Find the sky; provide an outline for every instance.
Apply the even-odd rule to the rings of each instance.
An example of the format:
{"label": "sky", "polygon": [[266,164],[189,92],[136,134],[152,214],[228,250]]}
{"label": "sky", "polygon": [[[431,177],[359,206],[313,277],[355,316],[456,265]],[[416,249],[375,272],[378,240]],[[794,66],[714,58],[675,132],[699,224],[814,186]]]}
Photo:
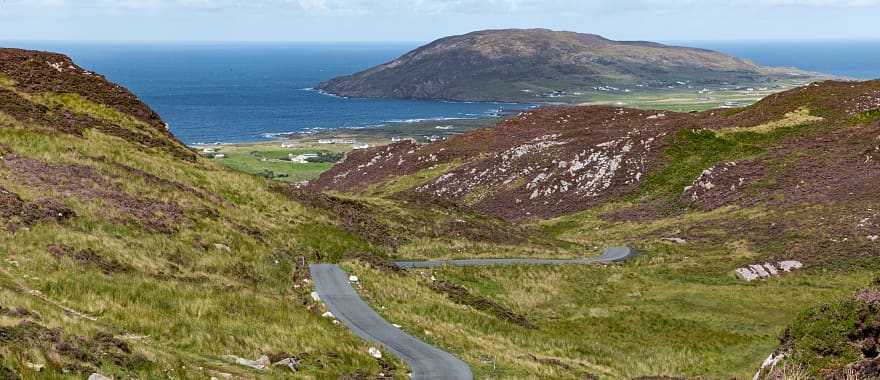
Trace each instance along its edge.
{"label": "sky", "polygon": [[429,41],[443,36],[484,29],[513,28],[543,28],[593,33],[620,40],[685,41],[713,40],[880,39],[880,0],[0,0],[0,40],[105,41],[183,41],[306,41],[319,42],[342,41],[410,42]]}

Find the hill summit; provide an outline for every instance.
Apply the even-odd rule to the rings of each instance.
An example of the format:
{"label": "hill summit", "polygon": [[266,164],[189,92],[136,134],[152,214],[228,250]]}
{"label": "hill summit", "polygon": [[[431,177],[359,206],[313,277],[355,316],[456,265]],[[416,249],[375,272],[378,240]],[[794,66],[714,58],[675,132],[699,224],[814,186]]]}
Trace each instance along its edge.
{"label": "hill summit", "polygon": [[587,91],[604,86],[632,86],[638,89],[665,88],[670,84],[738,84],[769,83],[782,79],[801,78],[815,75],[794,69],[761,67],[752,62],[709,50],[671,46],[646,41],[615,41],[596,35],[538,29],[510,29],[481,31],[439,39],[389,62],[352,75],[333,79],[317,86],[319,90],[343,96],[488,101],[532,101],[543,95],[572,91]]}

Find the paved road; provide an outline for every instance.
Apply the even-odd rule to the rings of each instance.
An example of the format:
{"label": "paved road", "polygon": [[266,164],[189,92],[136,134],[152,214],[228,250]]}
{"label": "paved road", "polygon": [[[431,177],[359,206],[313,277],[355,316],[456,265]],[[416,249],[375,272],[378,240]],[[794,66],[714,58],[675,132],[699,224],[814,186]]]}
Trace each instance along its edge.
{"label": "paved road", "polygon": [[457,266],[497,266],[520,265],[580,265],[598,263],[611,263],[625,260],[630,257],[635,255],[635,251],[630,248],[624,247],[615,247],[606,249],[601,256],[597,257],[578,259],[473,259],[451,260],[409,261],[399,261],[395,262],[399,267],[406,268],[432,268],[446,265]]}
{"label": "paved road", "polygon": [[356,334],[365,340],[381,343],[385,350],[389,351],[405,361],[412,368],[413,379],[471,380],[473,376],[468,365],[453,355],[425,343],[391,325],[367,305],[350,285],[347,274],[336,265],[328,264],[315,264],[310,266],[312,278],[315,283],[317,293],[333,314]]}
{"label": "paved road", "polygon": [[[357,335],[368,341],[380,343],[383,347],[403,360],[411,367],[413,380],[461,380],[470,380],[474,377],[468,365],[451,354],[429,345],[393,326],[386,321],[365,303],[351,286],[347,274],[336,265],[330,264],[312,264],[310,269],[317,293],[333,314]],[[480,259],[458,260],[402,261],[395,264],[404,268],[430,268],[444,265],[463,266],[534,265],[580,265],[596,263],[609,263],[622,261],[634,255],[634,251],[628,247],[608,248],[601,257],[565,260],[555,259]]]}

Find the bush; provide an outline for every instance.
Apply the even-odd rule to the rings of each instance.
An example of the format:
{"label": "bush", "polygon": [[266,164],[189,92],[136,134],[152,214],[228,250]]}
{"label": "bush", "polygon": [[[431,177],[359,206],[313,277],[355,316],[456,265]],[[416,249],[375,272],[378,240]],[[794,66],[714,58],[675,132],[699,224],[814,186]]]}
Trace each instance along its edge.
{"label": "bush", "polygon": [[335,163],[340,161],[345,155],[341,153],[323,152],[319,152],[317,157],[310,158],[306,159],[307,162],[314,163]]}

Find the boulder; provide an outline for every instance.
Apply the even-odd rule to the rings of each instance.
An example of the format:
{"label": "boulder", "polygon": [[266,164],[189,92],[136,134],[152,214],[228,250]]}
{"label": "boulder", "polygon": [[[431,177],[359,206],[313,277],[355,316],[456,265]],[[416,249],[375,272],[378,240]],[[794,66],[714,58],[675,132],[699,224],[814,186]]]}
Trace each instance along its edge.
{"label": "boulder", "polygon": [[754,264],[749,266],[750,269],[755,272],[758,276],[762,278],[766,278],[770,277],[770,273],[768,273],[762,265],[756,264]]}
{"label": "boulder", "polygon": [[249,367],[257,370],[264,371],[270,366],[270,360],[267,355],[263,355],[256,360],[251,360],[232,355],[225,355],[224,358],[236,364],[243,366]]}
{"label": "boulder", "polygon": [[661,241],[670,242],[670,243],[679,244],[687,244],[687,241],[684,239],[676,237],[665,237],[667,238],[662,238]]}
{"label": "boulder", "polygon": [[370,347],[368,350],[368,353],[373,357],[377,359],[381,359],[382,358],[382,354],[381,351],[374,347]]}
{"label": "boulder", "polygon": [[111,378],[98,373],[92,373],[88,378],[88,380],[114,380]]}
{"label": "boulder", "polygon": [[759,277],[757,274],[750,269],[746,268],[737,268],[735,271],[736,275],[740,280],[749,281],[749,282],[758,279]]}
{"label": "boulder", "polygon": [[735,274],[738,279],[749,282],[758,279],[764,279],[779,276],[781,275],[803,267],[802,262],[791,260],[786,261],[782,261],[775,264],[771,263],[755,264],[735,269]]}
{"label": "boulder", "polygon": [[318,293],[316,291],[312,291],[310,295],[314,302],[315,301],[320,301],[320,297]]}
{"label": "boulder", "polygon": [[286,358],[273,363],[273,366],[285,367],[289,368],[292,372],[297,372],[299,368],[299,364],[297,360],[293,358]]}
{"label": "boulder", "polygon": [[230,247],[224,244],[217,243],[213,245],[216,249],[227,253],[231,253],[232,251]]}
{"label": "boulder", "polygon": [[41,372],[45,367],[45,365],[41,364],[37,364],[29,362],[24,362],[24,366],[36,372]]}
{"label": "boulder", "polygon": [[329,318],[335,318],[335,316],[330,312],[328,311],[324,313],[323,312],[322,317]]}
{"label": "boulder", "polygon": [[788,260],[790,261],[783,261],[779,262],[779,265],[781,269],[785,272],[789,272],[794,269],[799,269],[803,267],[802,263],[798,261]]}
{"label": "boulder", "polygon": [[350,275],[349,277],[349,281],[355,283],[359,281],[359,279],[358,277],[354,275]]}

